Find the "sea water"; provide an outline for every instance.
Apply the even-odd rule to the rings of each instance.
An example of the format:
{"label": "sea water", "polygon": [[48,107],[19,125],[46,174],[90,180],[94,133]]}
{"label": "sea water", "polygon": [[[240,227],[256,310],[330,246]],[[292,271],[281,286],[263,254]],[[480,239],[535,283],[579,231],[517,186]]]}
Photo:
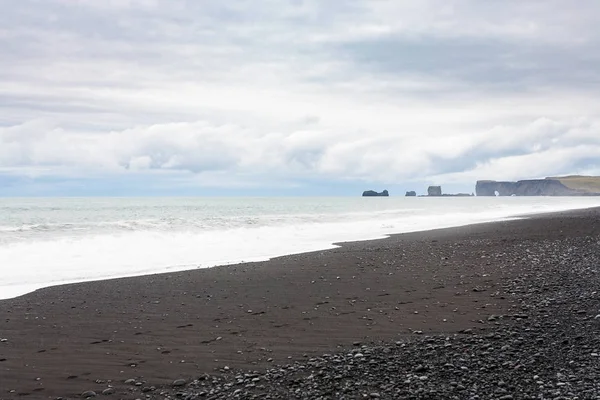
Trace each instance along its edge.
{"label": "sea water", "polygon": [[0,199],[0,299],[15,297],[40,288],[59,284],[210,267],[233,263],[265,260],[277,256],[332,248],[336,242],[376,239],[390,234],[426,230],[507,219],[530,214],[600,206],[600,197],[534,197],[398,198],[392,197],[360,198],[54,198]]}

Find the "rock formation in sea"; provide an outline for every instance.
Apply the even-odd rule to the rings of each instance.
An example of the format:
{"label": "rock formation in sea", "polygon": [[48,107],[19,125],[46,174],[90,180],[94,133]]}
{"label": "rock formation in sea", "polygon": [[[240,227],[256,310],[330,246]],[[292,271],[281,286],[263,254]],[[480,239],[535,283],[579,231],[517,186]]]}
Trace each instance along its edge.
{"label": "rock formation in sea", "polygon": [[371,190],[366,190],[368,191],[364,191],[362,195],[364,197],[387,197],[389,196],[389,192],[386,190],[381,191],[383,192],[378,192]]}
{"label": "rock formation in sea", "polygon": [[441,186],[429,186],[428,189],[428,196],[442,196],[442,191]]}
{"label": "rock formation in sea", "polygon": [[414,197],[416,196],[416,192],[414,191],[407,191],[405,195],[407,197]]}
{"label": "rock formation in sea", "polygon": [[570,176],[568,177],[551,177],[544,179],[522,180],[514,182],[510,181],[503,181],[481,180],[476,182],[476,192],[477,196],[585,196],[596,195],[600,196],[600,177]]}

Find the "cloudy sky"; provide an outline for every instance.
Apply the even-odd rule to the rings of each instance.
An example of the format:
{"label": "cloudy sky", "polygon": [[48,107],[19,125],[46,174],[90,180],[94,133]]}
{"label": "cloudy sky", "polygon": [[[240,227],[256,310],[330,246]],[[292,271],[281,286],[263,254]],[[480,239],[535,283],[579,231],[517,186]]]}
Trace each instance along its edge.
{"label": "cloudy sky", "polygon": [[474,0],[357,0],[335,1],[301,0],[0,0],[0,195],[108,195],[353,194],[367,188],[424,191],[427,184],[441,184],[450,189],[472,191],[476,179],[516,179],[575,173],[600,174],[600,3],[595,0],[484,1]]}

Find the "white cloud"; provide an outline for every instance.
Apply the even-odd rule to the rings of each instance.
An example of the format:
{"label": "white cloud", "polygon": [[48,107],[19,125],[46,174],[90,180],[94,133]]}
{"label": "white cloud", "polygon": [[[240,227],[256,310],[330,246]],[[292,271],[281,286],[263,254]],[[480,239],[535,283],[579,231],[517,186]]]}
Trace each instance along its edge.
{"label": "white cloud", "polygon": [[166,171],[201,174],[229,174],[230,179],[255,184],[270,176],[290,179],[301,178],[354,179],[387,182],[399,182],[424,177],[451,182],[467,182],[479,179],[512,179],[581,172],[589,168],[600,153],[600,120],[555,121],[545,118],[523,125],[499,126],[483,132],[472,131],[468,134],[429,137],[392,135],[370,135],[360,131],[348,132],[327,130],[317,124],[305,129],[271,132],[234,125],[212,125],[207,122],[157,124],[110,132],[74,132],[39,121],[0,129],[0,168],[14,168],[11,173],[19,173],[19,166],[45,168],[50,173],[61,174],[70,169],[72,175],[93,173],[137,173],[145,171]]}
{"label": "white cloud", "polygon": [[474,181],[480,179],[513,180],[572,174],[598,174],[600,170],[598,159],[600,152],[600,120],[579,119],[568,121],[558,121],[542,118],[523,126],[503,126],[493,128],[479,137],[479,142],[474,144],[470,155],[479,154],[476,165],[463,171],[439,174],[434,179],[439,181],[456,182]]}

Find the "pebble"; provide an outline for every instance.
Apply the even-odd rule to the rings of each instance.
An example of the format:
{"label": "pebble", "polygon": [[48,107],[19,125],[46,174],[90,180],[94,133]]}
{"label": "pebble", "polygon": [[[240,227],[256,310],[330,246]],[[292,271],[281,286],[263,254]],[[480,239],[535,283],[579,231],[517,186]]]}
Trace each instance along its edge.
{"label": "pebble", "polygon": [[416,372],[423,372],[427,370],[428,369],[424,366],[420,364],[421,365],[419,365],[413,370]]}

